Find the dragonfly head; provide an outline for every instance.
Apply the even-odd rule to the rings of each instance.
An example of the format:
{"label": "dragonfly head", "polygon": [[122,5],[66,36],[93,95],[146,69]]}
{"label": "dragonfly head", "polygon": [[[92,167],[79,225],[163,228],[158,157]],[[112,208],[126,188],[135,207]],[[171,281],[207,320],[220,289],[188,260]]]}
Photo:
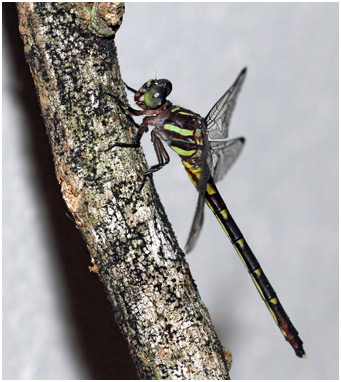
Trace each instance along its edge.
{"label": "dragonfly head", "polygon": [[165,79],[150,80],[143,85],[135,94],[134,98],[137,105],[143,109],[155,109],[161,106],[165,103],[167,97],[172,90],[172,86],[171,82]]}

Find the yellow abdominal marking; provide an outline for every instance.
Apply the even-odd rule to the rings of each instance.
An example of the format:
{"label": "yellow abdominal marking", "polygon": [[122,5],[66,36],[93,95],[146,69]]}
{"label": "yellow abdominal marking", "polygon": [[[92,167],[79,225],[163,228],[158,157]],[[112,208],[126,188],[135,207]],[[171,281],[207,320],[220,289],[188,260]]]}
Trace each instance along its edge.
{"label": "yellow abdominal marking", "polygon": [[265,301],[268,307],[272,314],[273,314],[272,310],[267,302],[266,302],[265,297],[257,281],[253,275],[254,274],[250,273],[251,276],[253,281],[257,288],[263,300]]}
{"label": "yellow abdominal marking", "polygon": [[[250,273],[251,276],[253,281],[266,305],[276,323],[278,326],[278,320],[275,313],[272,308],[270,304],[271,303],[275,305],[278,303],[278,299],[275,297],[268,301],[266,301],[265,297],[257,281],[253,275],[254,274]],[[262,273],[260,268],[259,268],[252,272],[260,276],[261,274]],[[281,328],[280,328],[284,335],[287,336],[287,333]]]}
{"label": "yellow abdominal marking", "polygon": [[[274,312],[268,303],[266,301],[266,304],[268,308],[276,323],[278,326],[278,321],[276,316]],[[287,333],[280,327],[281,330],[285,337],[287,336]]]}
{"label": "yellow abdominal marking", "polygon": [[236,240],[236,244],[239,244],[241,248],[244,248],[245,242],[243,238],[239,239],[237,242]]}
{"label": "yellow abdominal marking", "polygon": [[225,209],[219,212],[223,217],[225,220],[228,220],[228,214],[227,209]]}
{"label": "yellow abdominal marking", "polygon": [[[234,244],[234,246],[237,252],[245,267],[248,269],[247,265],[243,257],[240,252],[238,247]],[[251,276],[254,282],[256,285],[257,287],[257,285],[253,277],[252,276],[251,274]]]}
{"label": "yellow abdominal marking", "polygon": [[275,298],[273,298],[270,300],[268,301],[271,303],[275,305],[278,304],[278,300],[275,296]]}
{"label": "yellow abdominal marking", "polygon": [[208,183],[207,186],[207,188],[206,189],[209,195],[212,195],[216,193],[216,189],[212,184]]}

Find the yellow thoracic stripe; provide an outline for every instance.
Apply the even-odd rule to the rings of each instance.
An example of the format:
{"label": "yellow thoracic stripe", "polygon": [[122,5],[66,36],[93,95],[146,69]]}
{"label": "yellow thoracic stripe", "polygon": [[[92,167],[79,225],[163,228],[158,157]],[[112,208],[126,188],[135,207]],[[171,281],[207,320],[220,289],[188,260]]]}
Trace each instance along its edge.
{"label": "yellow thoracic stripe", "polygon": [[174,106],[176,107],[172,109],[171,112],[175,112],[181,108],[178,106]]}
{"label": "yellow thoracic stripe", "polygon": [[172,149],[178,154],[182,156],[190,156],[194,154],[197,150],[196,149],[192,150],[186,150],[179,148],[175,146],[171,146]]}
{"label": "yellow thoracic stripe", "polygon": [[184,136],[190,136],[194,134],[193,130],[189,130],[181,128],[175,125],[169,124],[164,124],[163,128],[166,130],[172,131]]}
{"label": "yellow thoracic stripe", "polygon": [[192,113],[182,112],[177,113],[179,114],[191,116],[193,116],[193,114]]}

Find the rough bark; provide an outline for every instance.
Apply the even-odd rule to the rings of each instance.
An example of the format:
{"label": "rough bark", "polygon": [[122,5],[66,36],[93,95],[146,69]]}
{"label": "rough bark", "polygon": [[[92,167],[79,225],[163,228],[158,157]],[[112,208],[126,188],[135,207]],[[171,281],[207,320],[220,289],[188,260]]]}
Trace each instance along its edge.
{"label": "rough bark", "polygon": [[104,151],[116,141],[130,141],[134,133],[132,124],[114,102],[114,98],[107,94],[109,88],[119,98],[126,100],[117,61],[114,37],[122,19],[124,7],[121,3],[18,3],[20,31],[24,42],[26,56],[35,84],[52,149],[56,172],[63,196],[78,228],[84,237],[91,255],[92,267],[104,284],[117,321],[127,340],[140,377],[144,379],[229,379],[228,370],[231,360],[224,352],[215,332],[209,315],[201,300],[183,253],[178,244],[152,182],[148,181],[142,191],[138,192],[147,165],[141,149],[128,149],[116,148]]}

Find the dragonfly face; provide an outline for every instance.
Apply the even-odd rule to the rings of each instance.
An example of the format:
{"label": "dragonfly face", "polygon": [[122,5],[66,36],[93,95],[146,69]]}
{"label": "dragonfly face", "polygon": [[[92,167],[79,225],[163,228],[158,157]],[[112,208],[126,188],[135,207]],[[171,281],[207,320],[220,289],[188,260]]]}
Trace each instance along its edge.
{"label": "dragonfly face", "polygon": [[137,147],[143,134],[147,131],[148,127],[152,127],[151,137],[158,160],[158,164],[151,167],[144,175],[144,180],[169,162],[169,156],[163,144],[164,141],[178,154],[192,182],[197,189],[199,194],[195,213],[186,247],[186,253],[192,249],[201,230],[203,219],[205,202],[213,212],[247,269],[258,291],[285,338],[293,348],[297,356],[301,357],[305,355],[303,343],[281,304],[275,292],[257,260],[227,208],[225,203],[217,189],[215,183],[223,178],[240,153],[244,143],[244,138],[236,138],[227,140],[230,121],[236,100],[246,75],[246,67],[241,72],[233,84],[211,109],[205,118],[187,109],[177,106],[166,100],[172,89],[171,82],[165,79],[148,81],[137,91],[127,86],[127,88],[135,93],[134,97],[137,104],[142,110],[123,107],[124,111],[128,110],[132,115],[146,115],[132,143],[117,143],[113,146],[130,147]]}
{"label": "dragonfly face", "polygon": [[165,79],[158,79],[160,80],[154,79],[156,80],[150,80],[145,83],[135,94],[134,98],[137,105],[143,109],[154,109],[158,108],[164,104],[168,95],[169,95],[172,90],[172,86],[171,82]]}

